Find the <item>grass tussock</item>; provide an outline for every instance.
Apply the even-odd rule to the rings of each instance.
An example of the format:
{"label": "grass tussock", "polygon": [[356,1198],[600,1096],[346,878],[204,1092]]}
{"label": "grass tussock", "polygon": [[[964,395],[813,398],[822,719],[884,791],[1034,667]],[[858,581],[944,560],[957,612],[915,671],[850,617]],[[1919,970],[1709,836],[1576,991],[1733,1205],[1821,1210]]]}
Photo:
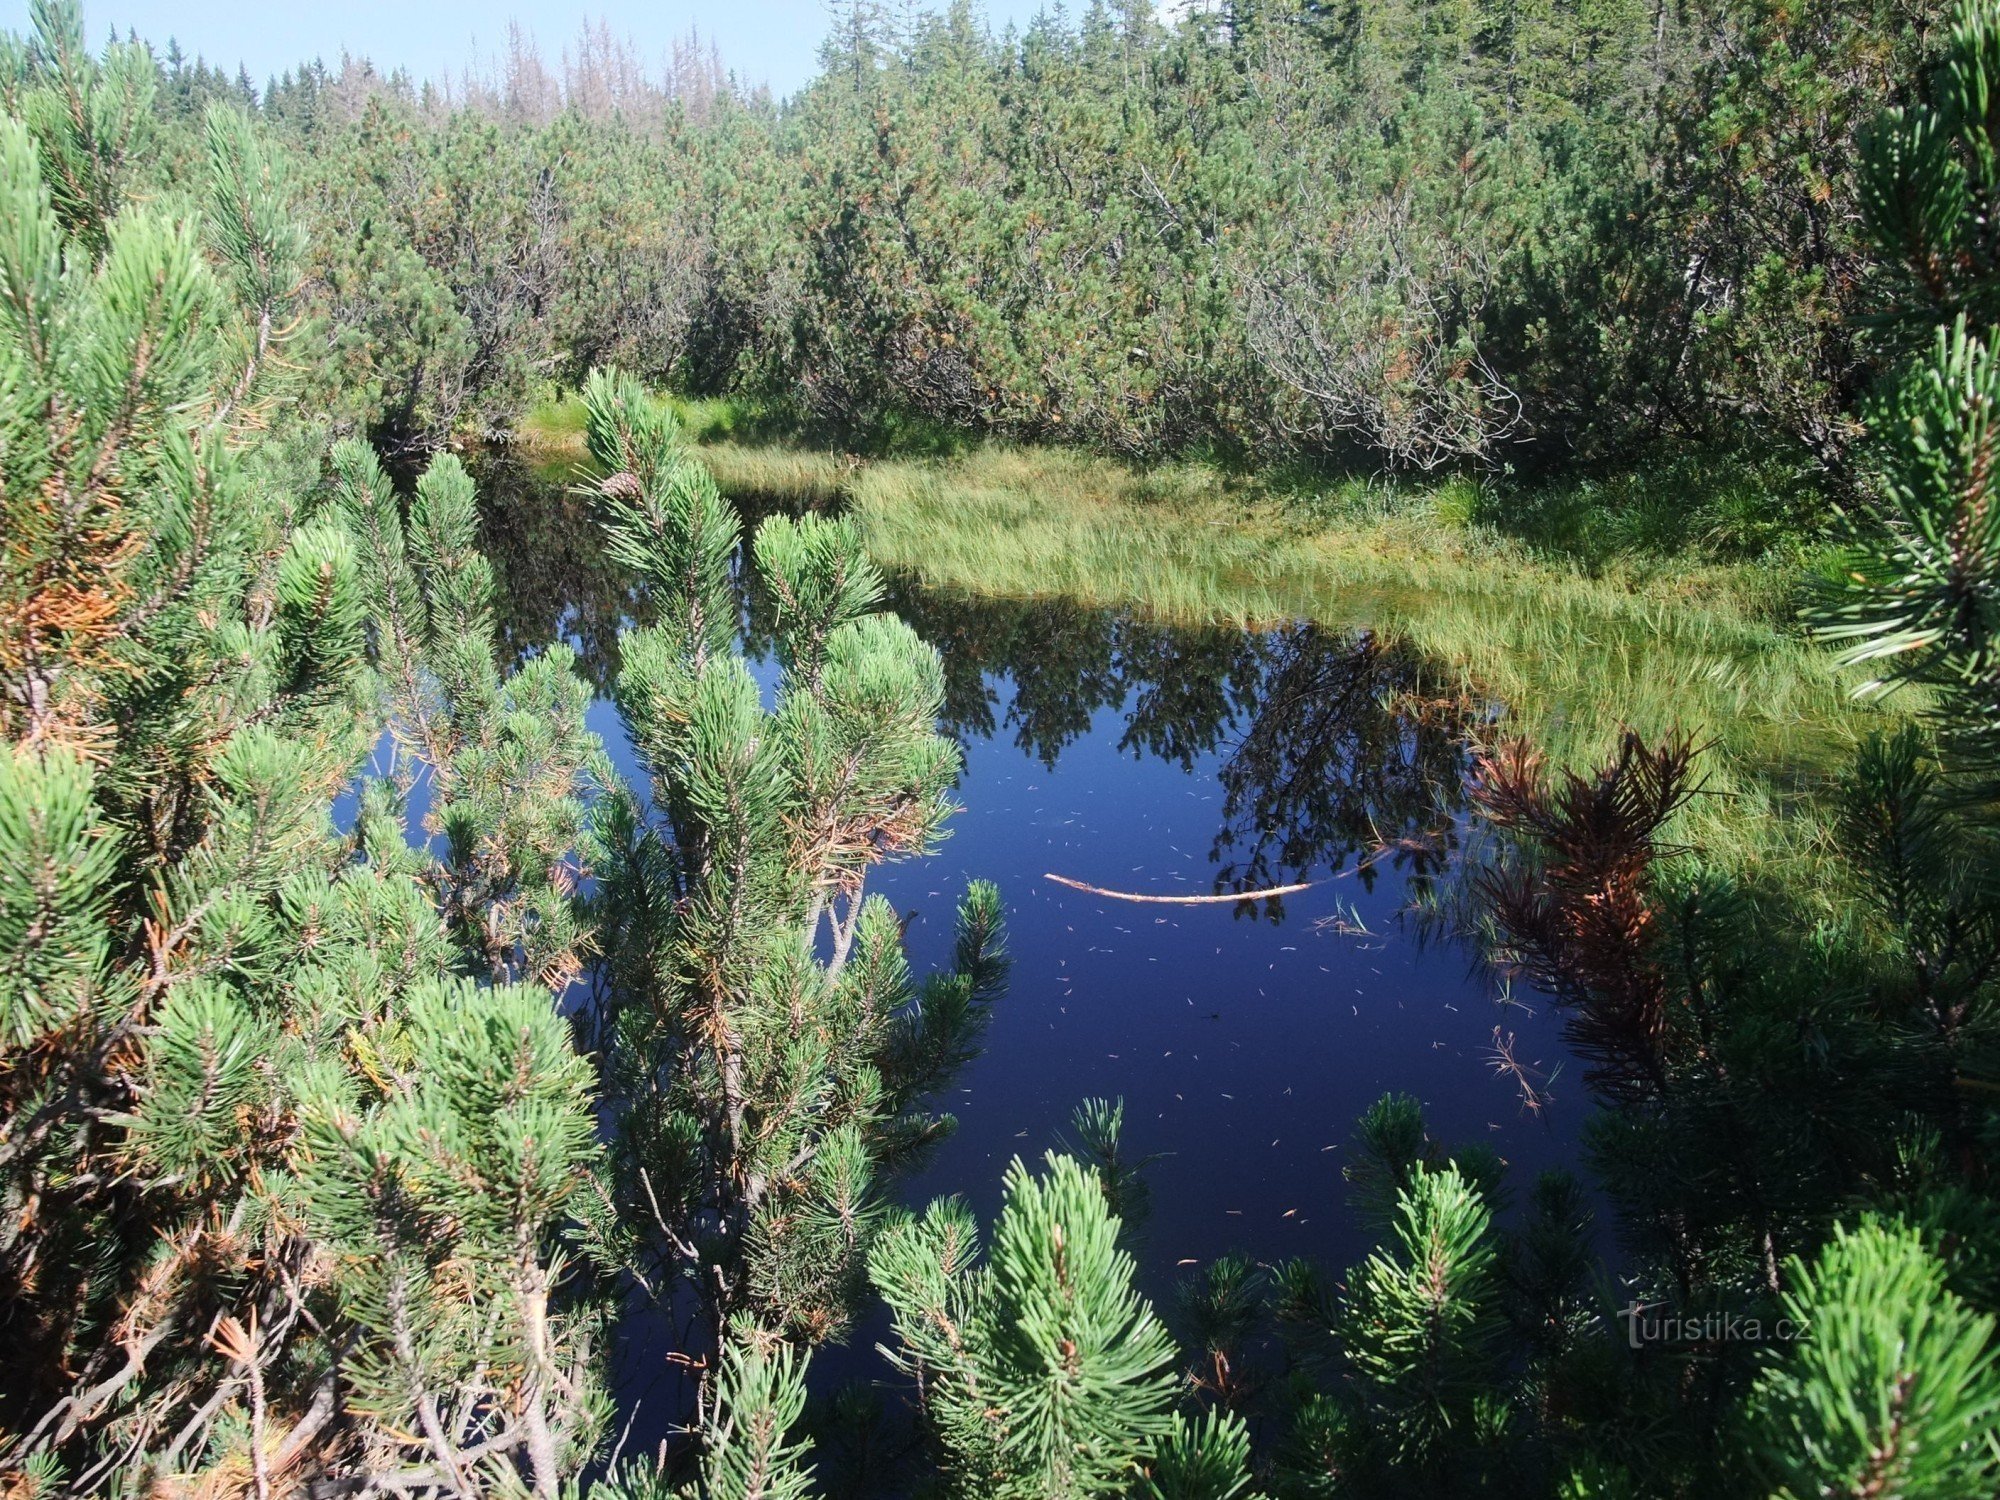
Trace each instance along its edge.
{"label": "grass tussock", "polygon": [[755,496],[795,506],[824,507],[840,504],[849,498],[852,487],[865,469],[860,460],[841,454],[779,446],[745,445],[727,441],[703,444],[702,456],[725,494]]}
{"label": "grass tussock", "polygon": [[585,411],[580,395],[571,395],[549,398],[535,404],[510,433],[512,444],[532,457],[557,456],[581,456],[585,451]]}
{"label": "grass tussock", "polygon": [[[1482,494],[1462,480],[1421,488],[1355,483],[1299,500],[1197,464],[1141,471],[1073,453],[986,448],[946,461],[887,461],[852,468],[838,489],[880,563],[934,586],[1005,598],[1058,596],[1177,622],[1259,625],[1304,618],[1338,629],[1370,629],[1413,646],[1450,678],[1439,687],[1468,691],[1496,706],[1495,730],[1529,734],[1560,764],[1590,766],[1611,752],[1624,725],[1652,739],[1685,728],[1714,743],[1704,763],[1706,791],[1683,817],[1683,836],[1735,864],[1808,854],[1819,840],[1818,795],[1877,715],[1854,705],[1853,681],[1790,622],[1796,570],[1763,565],[1583,559],[1543,550],[1481,521]],[[733,451],[715,465],[725,489],[768,466],[781,474],[804,458]]]}
{"label": "grass tussock", "polygon": [[[678,402],[678,409],[724,492],[796,506],[841,506],[857,519],[878,562],[931,586],[991,597],[1053,597],[1138,612],[1167,623],[1261,626],[1305,618],[1338,629],[1369,629],[1414,647],[1446,677],[1438,689],[1471,693],[1495,706],[1493,735],[1526,733],[1560,765],[1591,766],[1609,754],[1626,725],[1652,740],[1685,728],[1713,744],[1704,761],[1706,791],[1682,818],[1682,835],[1732,864],[1811,857],[1820,843],[1819,795],[1881,716],[1854,704],[1854,682],[1792,623],[1798,564],[1701,561],[1703,543],[1748,551],[1762,545],[1755,476],[1678,473],[1505,494],[1460,477],[1419,485],[1361,478],[1262,477],[1197,462],[1138,468],[1070,451],[985,445],[944,457],[863,458],[756,440],[755,416],[728,402]],[[574,401],[544,403],[523,424],[523,445],[542,468],[573,470],[582,453],[582,409]]]}

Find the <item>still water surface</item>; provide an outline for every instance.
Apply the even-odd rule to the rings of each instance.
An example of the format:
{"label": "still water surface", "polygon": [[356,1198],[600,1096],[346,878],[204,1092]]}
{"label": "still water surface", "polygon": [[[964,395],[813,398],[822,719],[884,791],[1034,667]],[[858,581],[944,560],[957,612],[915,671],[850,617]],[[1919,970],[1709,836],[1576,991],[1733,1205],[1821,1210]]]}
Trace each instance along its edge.
{"label": "still water surface", "polygon": [[[906,915],[915,971],[947,963],[957,902],[971,879],[996,881],[1006,902],[1013,985],[948,1103],[960,1127],[904,1192],[910,1202],[960,1192],[990,1224],[1005,1163],[1018,1154],[1034,1160],[1061,1136],[1081,1099],[1123,1098],[1128,1152],[1151,1157],[1152,1212],[1142,1240],[1141,1284],[1166,1306],[1177,1278],[1227,1252],[1267,1262],[1304,1254],[1344,1269],[1370,1242],[1344,1205],[1341,1165],[1358,1114],[1388,1090],[1417,1095],[1434,1134],[1449,1144],[1487,1142],[1508,1161],[1517,1193],[1537,1171],[1573,1160],[1582,1095],[1543,997],[1517,994],[1509,1004],[1466,948],[1412,915],[1425,894],[1450,887],[1462,845],[1469,709],[1426,691],[1424,663],[1367,635],[1340,635],[1302,624],[1267,632],[1174,629],[1064,604],[944,596],[899,580],[890,603],[942,652],[948,684],[945,727],[966,755],[951,836],[934,858],[879,869],[869,883]],[[602,690],[615,673],[616,631],[640,606],[596,552],[594,528],[561,489],[491,465],[483,475],[489,550],[501,572],[504,642],[519,655],[568,637]],[[1050,874],[1117,891],[1200,896],[1311,882],[1285,897],[1187,906],[1129,903],[1055,884]],[[1538,1114],[1492,1063],[1496,1025],[1522,1061],[1554,1075],[1551,1107]],[[640,1319],[627,1328],[621,1384],[637,1392],[661,1366],[657,1338]],[[591,718],[626,774],[637,773],[615,712],[601,700]],[[768,687],[775,677],[753,597],[746,601],[746,642]],[[817,1362],[844,1376],[884,1373],[859,1351]]]}

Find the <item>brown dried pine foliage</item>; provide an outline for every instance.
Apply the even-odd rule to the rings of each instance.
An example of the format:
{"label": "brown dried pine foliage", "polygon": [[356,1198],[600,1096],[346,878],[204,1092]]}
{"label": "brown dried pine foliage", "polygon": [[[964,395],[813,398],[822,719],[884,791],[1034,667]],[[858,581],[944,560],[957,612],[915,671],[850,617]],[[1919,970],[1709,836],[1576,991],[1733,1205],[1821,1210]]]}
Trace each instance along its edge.
{"label": "brown dried pine foliage", "polygon": [[1593,774],[1549,773],[1544,755],[1522,739],[1504,744],[1477,762],[1473,802],[1493,824],[1525,845],[1524,854],[1485,870],[1477,882],[1478,895],[1499,930],[1502,959],[1568,1009],[1568,1039],[1590,1065],[1589,1082],[1615,1100],[1633,1102],[1660,1098],[1669,1086],[1664,1052],[1669,985],[1659,957],[1660,909],[1651,889],[1655,863],[1674,850],[1658,842],[1661,828],[1700,789],[1693,771],[1698,748],[1686,734],[1671,735],[1654,748],[1626,730],[1613,759]]}

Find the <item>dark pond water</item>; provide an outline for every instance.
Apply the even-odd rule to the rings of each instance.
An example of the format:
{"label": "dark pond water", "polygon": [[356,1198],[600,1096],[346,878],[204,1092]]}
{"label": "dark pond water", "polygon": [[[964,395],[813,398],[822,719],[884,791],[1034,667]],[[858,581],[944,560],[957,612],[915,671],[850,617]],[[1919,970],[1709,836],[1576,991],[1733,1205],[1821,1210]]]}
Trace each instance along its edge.
{"label": "dark pond water", "polygon": [[[1449,1142],[1487,1142],[1509,1161],[1517,1189],[1539,1169],[1571,1161],[1583,1104],[1575,1068],[1559,1070],[1549,1110],[1537,1115],[1492,1061],[1496,1025],[1522,1061],[1555,1072],[1562,1054],[1556,1021],[1538,995],[1506,1002],[1466,950],[1411,914],[1425,893],[1450,881],[1464,821],[1466,708],[1426,694],[1423,663],[1366,635],[1335,635],[1305,624],[1264,632],[1165,629],[1115,612],[941,595],[899,582],[891,604],[943,653],[948,683],[947,728],[966,752],[960,815],[936,858],[880,870],[870,882],[905,914],[917,971],[946,961],[956,903],[970,879],[997,881],[1007,902],[1013,985],[950,1103],[960,1128],[907,1191],[911,1200],[962,1192],[990,1223],[1009,1158],[1039,1158],[1087,1096],[1124,1099],[1128,1149],[1154,1156],[1141,1279],[1164,1303],[1179,1275],[1229,1251],[1268,1261],[1305,1253],[1344,1268],[1369,1242],[1345,1208],[1341,1167],[1357,1115],[1387,1090],[1419,1096],[1434,1133]],[[616,628],[635,608],[624,583],[598,559],[590,524],[560,490],[491,466],[483,475],[491,550],[503,574],[508,647],[525,654],[561,634],[577,643],[600,686],[615,674]],[[1287,897],[1200,905],[1148,905],[1103,898],[1049,881],[1050,874],[1118,891],[1194,895],[1313,883]],[[627,1374],[636,1383],[660,1362],[642,1323],[628,1331]],[[631,771],[615,714],[601,703],[594,723]],[[820,1361],[845,1375],[878,1371],[857,1352]],[[758,607],[750,600],[747,641],[758,654]]]}
{"label": "dark pond water", "polygon": [[[888,870],[875,887],[923,917],[909,929],[916,959],[943,959],[949,903],[972,877],[998,880],[1008,901],[1014,985],[954,1105],[962,1126],[915,1190],[965,1191],[984,1208],[1009,1157],[1040,1150],[1084,1096],[1123,1097],[1131,1149],[1161,1155],[1152,1168],[1149,1281],[1170,1280],[1178,1263],[1238,1251],[1266,1260],[1307,1252],[1345,1262],[1365,1247],[1343,1209],[1340,1155],[1357,1116],[1386,1090],[1417,1094],[1440,1138],[1491,1143],[1526,1173],[1565,1158],[1570,1132],[1523,1109],[1518,1088],[1492,1068],[1493,1027],[1516,1035],[1516,1055],[1551,1067],[1560,1055],[1555,1024],[1537,997],[1503,1009],[1494,986],[1457,943],[1429,940],[1410,908],[1448,869],[1461,819],[1462,725],[1451,712],[1412,710],[1419,666],[1368,638],[1332,636],[1307,625],[1261,634],[1160,630],[1114,614],[902,594],[898,605],[945,654],[954,684],[953,726],[967,753],[954,837],[932,861]],[[1049,882],[1049,873],[1124,892],[1204,894],[1313,882],[1312,889],[1281,898],[1191,907],[1110,900]]]}

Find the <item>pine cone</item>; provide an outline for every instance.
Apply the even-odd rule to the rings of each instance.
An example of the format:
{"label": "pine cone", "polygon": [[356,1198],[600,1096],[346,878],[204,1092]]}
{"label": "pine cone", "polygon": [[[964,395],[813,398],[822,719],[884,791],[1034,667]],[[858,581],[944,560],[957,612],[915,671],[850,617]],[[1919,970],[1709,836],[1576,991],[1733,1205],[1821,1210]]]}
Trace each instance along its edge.
{"label": "pine cone", "polygon": [[599,484],[600,493],[606,498],[621,500],[637,500],[643,497],[643,486],[638,476],[627,469],[609,476]]}

